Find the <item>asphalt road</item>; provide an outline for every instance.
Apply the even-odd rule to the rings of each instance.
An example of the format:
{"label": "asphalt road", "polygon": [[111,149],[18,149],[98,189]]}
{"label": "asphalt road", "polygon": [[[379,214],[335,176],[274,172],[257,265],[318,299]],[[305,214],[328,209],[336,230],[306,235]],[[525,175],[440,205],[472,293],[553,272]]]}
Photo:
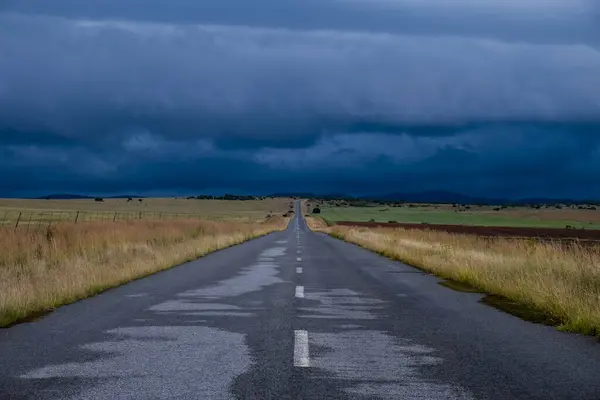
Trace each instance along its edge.
{"label": "asphalt road", "polygon": [[303,218],[296,218],[285,232],[276,233],[212,254],[197,260],[62,308],[40,320],[0,330],[0,399],[475,399],[600,399],[600,345],[596,340],[529,323],[478,303],[480,295],[457,292],[438,285],[438,279],[360,248],[308,230]]}

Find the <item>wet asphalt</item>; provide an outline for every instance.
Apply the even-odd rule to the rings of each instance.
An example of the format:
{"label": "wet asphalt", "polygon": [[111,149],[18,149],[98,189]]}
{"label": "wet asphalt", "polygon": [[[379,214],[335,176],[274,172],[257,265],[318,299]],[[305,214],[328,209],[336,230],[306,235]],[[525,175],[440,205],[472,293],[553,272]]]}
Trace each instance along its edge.
{"label": "wet asphalt", "polygon": [[94,297],[61,308],[39,320],[0,330],[0,399],[590,399],[600,399],[600,343],[593,338],[560,332],[553,328],[524,321],[480,303],[481,294],[457,292],[439,285],[439,279],[361,248],[309,230],[299,212],[286,231],[273,234],[205,256],[200,259],[108,291]]}

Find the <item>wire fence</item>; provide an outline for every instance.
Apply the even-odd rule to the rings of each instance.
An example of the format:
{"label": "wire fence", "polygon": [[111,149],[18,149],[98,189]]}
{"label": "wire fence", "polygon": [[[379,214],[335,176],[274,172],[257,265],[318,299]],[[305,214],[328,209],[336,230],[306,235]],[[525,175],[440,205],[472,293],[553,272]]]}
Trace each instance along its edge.
{"label": "wire fence", "polygon": [[184,213],[154,212],[120,212],[98,211],[55,211],[19,210],[11,210],[9,211],[0,212],[0,226],[11,226],[16,229],[21,228],[27,228],[46,227],[56,223],[64,222],[81,223],[96,221],[107,221],[112,222],[134,220],[162,220],[185,219],[207,219],[207,215]]}

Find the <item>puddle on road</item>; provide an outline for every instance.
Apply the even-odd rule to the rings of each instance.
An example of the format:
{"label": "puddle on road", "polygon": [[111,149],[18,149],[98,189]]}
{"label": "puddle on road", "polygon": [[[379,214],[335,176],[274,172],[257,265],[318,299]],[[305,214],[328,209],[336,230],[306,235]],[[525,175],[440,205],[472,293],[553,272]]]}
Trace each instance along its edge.
{"label": "puddle on road", "polygon": [[279,271],[279,266],[274,260],[274,258],[284,255],[286,248],[282,247],[275,247],[263,251],[259,256],[259,261],[249,266],[242,269],[241,273],[234,277],[223,280],[214,285],[204,288],[187,291],[179,295],[179,297],[194,297],[210,299],[233,297],[256,291],[260,291],[266,286],[283,282],[277,275]]}
{"label": "puddle on road", "polygon": [[104,378],[100,384],[88,388],[84,392],[71,397],[84,400],[132,398],[132,394],[139,399],[190,398],[228,400],[232,398],[229,392],[229,385],[236,376],[246,371],[251,365],[250,351],[246,345],[244,335],[218,329],[198,326],[192,327],[174,326],[170,327],[150,326],[121,328],[107,331],[116,340],[86,344],[80,348],[93,352],[113,355],[92,362],[57,364],[34,370],[21,376],[24,379],[77,378]]}
{"label": "puddle on road", "polygon": [[472,399],[470,395],[461,388],[451,384],[436,382],[426,379],[420,372],[420,368],[442,364],[444,359],[435,356],[435,349],[424,346],[407,339],[397,338],[379,330],[373,329],[372,320],[378,320],[382,316],[377,312],[384,308],[386,303],[349,289],[332,289],[334,290],[310,291],[305,292],[308,300],[318,301],[319,305],[301,308],[304,313],[300,318],[333,319],[344,319],[349,321],[343,324],[331,324],[331,329],[336,332],[309,331],[309,346],[311,350],[311,367],[315,367],[313,379],[336,379],[347,383],[341,385],[348,394],[358,396],[365,396],[383,399],[396,399],[400,398],[445,400]]}
{"label": "puddle on road", "polygon": [[382,309],[384,302],[380,300],[369,298],[349,289],[333,289],[319,292],[311,291],[307,291],[304,297],[308,300],[315,300],[319,302],[318,306],[302,307],[299,310],[304,313],[299,316],[303,318],[347,319],[374,319],[378,317],[370,311],[377,309]]}
{"label": "puddle on road", "polygon": [[[247,346],[245,334],[205,325],[213,322],[215,317],[234,318],[245,318],[254,316],[254,306],[242,307],[224,303],[226,299],[260,290],[269,285],[283,282],[277,275],[280,269],[274,258],[285,255],[285,247],[272,247],[262,252],[254,263],[244,268],[235,276],[204,287],[179,293],[174,298],[155,305],[146,310],[157,315],[197,316],[184,322],[199,324],[194,326],[144,326],[122,327],[104,332],[108,340],[80,345],[76,351],[97,353],[99,357],[93,361],[75,362],[45,366],[21,375],[22,379],[82,378],[98,379],[98,385],[84,385],[81,392],[71,398],[86,399],[110,398],[114,399],[135,398],[146,399],[190,398],[228,400],[233,398],[230,387],[235,378],[249,370],[252,366],[251,349]],[[145,318],[134,318],[132,322],[151,323]],[[209,301],[221,298],[223,302]],[[211,322],[201,317],[211,317]],[[51,390],[61,390],[52,385]],[[66,391],[63,398],[70,398]]]}
{"label": "puddle on road", "polygon": [[361,330],[338,333],[311,333],[310,344],[322,347],[324,351],[310,362],[312,366],[330,372],[339,379],[351,382],[346,391],[350,393],[384,399],[396,399],[400,398],[441,400],[460,399],[472,399],[469,395],[460,389],[451,385],[427,381],[419,373],[419,367],[443,363],[442,359],[434,356],[434,349],[393,338],[382,332]]}

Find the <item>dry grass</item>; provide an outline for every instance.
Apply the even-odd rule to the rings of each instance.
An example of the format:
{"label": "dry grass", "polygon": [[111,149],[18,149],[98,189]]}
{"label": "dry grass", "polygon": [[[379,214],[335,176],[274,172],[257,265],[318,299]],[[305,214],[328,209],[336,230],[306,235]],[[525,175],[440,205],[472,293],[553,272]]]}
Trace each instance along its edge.
{"label": "dry grass", "polygon": [[487,239],[473,236],[450,234],[442,232],[381,228],[357,228],[336,226],[328,228],[318,220],[309,218],[309,225],[314,229],[324,231],[334,236],[359,245],[443,277],[475,287],[489,293],[503,296],[533,309],[541,310],[552,319],[562,322],[560,329],[592,335],[600,336],[600,249],[596,247],[537,242],[532,240]]}
{"label": "dry grass", "polygon": [[20,223],[25,224],[42,221],[74,221],[79,210],[78,221],[101,220],[114,220],[137,219],[140,214],[143,219],[170,219],[190,217],[199,217],[203,219],[252,221],[264,219],[268,214],[281,215],[289,210],[291,200],[286,198],[268,198],[264,200],[205,200],[174,198],[144,198],[141,203],[136,199],[130,202],[125,199],[106,199],[102,202],[96,202],[92,199],[56,200],[24,199],[0,199],[0,223],[14,224],[22,212]]}
{"label": "dry grass", "polygon": [[196,258],[213,251],[224,248],[273,231],[285,229],[288,220],[281,218],[272,218],[266,221],[250,223],[202,221],[196,220],[156,221],[93,222],[82,224],[62,223],[45,229],[29,232],[0,226],[0,326],[5,326],[34,314],[93,295],[104,290]]}

